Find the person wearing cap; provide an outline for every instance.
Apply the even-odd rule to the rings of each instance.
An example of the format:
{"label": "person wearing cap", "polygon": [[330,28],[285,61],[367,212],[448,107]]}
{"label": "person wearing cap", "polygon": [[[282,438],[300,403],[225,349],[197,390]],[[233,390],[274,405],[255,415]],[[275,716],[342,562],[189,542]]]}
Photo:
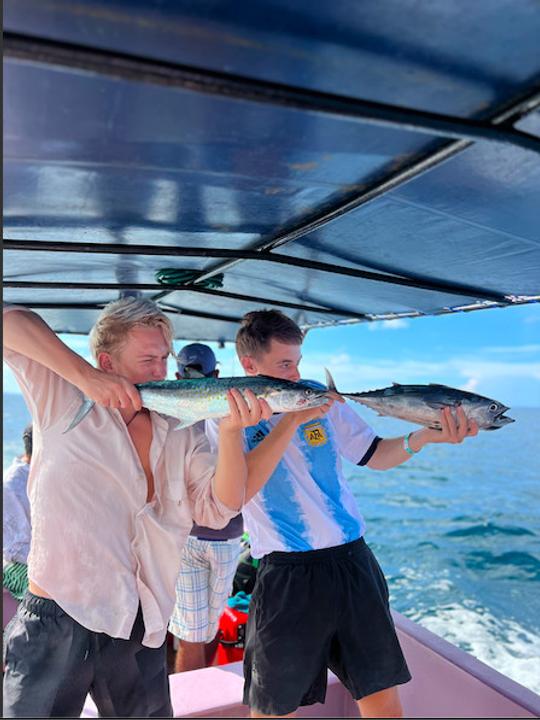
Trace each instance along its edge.
{"label": "person wearing cap", "polygon": [[24,430],[22,436],[24,451],[22,455],[15,457],[3,476],[3,585],[16,600],[21,600],[28,586],[27,566],[31,537],[30,503],[27,492],[27,488],[32,452],[32,427],[30,423]]}
{"label": "person wearing cap", "polygon": [[[176,603],[169,624],[169,631],[177,638],[179,643],[175,658],[174,672],[180,672],[202,668],[210,664],[215,652],[219,620],[230,594],[241,551],[241,539],[243,532],[243,515],[237,514],[223,529],[219,530],[194,524],[182,552],[182,562],[176,585]],[[201,343],[193,343],[183,347],[177,356],[177,379],[187,379],[219,376],[215,354],[209,346]],[[200,421],[200,427],[204,431],[205,421]]]}

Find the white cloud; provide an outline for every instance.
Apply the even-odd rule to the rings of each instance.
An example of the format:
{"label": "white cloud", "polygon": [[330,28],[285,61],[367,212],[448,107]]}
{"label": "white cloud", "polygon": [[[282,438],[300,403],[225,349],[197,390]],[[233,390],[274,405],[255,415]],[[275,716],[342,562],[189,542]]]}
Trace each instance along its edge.
{"label": "white cloud", "polygon": [[540,363],[495,361],[487,357],[452,356],[440,361],[432,361],[423,359],[398,361],[385,358],[371,358],[367,361],[343,352],[336,353],[312,353],[304,355],[301,367],[303,377],[325,382],[324,367],[329,369],[339,390],[349,392],[370,390],[387,386],[394,382],[405,384],[439,383],[476,392],[483,395],[496,398],[510,405],[540,406]]}
{"label": "white cloud", "polygon": [[540,352],[540,344],[527,344],[529,345],[515,346],[487,346],[481,350],[485,352],[496,353],[507,353],[511,354],[522,353],[531,353]]}
{"label": "white cloud", "polygon": [[461,385],[460,389],[466,391],[471,392],[475,392],[477,389],[479,383],[479,379],[478,378],[470,377],[465,384]]}
{"label": "white cloud", "polygon": [[393,330],[406,328],[409,326],[409,322],[404,319],[396,318],[398,319],[381,321],[367,323],[367,329],[372,332],[375,331]]}

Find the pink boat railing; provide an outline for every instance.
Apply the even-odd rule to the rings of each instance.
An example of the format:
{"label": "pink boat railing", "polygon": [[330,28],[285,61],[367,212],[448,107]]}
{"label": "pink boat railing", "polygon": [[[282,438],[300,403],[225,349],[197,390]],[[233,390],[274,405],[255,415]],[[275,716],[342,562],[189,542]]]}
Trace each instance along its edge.
{"label": "pink boat railing", "polygon": [[[417,624],[394,612],[394,617],[399,637],[413,677],[412,681],[400,689],[405,717],[497,718],[540,717],[540,696],[498,672]],[[245,717],[249,715],[247,707],[242,704],[242,664],[238,662],[169,676],[175,717]],[[297,717],[360,717],[356,703],[334,675],[329,673],[326,702],[298,709]],[[89,698],[83,712],[82,717],[97,717],[97,710]]]}

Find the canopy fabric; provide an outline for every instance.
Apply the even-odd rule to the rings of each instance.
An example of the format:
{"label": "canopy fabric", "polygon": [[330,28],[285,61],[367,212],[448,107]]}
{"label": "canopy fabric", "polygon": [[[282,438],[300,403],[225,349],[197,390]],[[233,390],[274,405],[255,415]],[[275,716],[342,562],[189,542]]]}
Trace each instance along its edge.
{"label": "canopy fabric", "polygon": [[[540,8],[536,0],[431,0],[422,4],[415,0],[251,1],[170,0],[138,1],[5,0],[4,7],[4,300],[34,307],[57,332],[88,332],[104,304],[127,293],[153,298],[171,315],[177,338],[231,341],[245,311],[276,306],[307,327],[427,315],[539,301],[540,297],[540,244],[539,240],[540,136]],[[178,288],[157,283],[162,269],[192,270],[199,277]]]}

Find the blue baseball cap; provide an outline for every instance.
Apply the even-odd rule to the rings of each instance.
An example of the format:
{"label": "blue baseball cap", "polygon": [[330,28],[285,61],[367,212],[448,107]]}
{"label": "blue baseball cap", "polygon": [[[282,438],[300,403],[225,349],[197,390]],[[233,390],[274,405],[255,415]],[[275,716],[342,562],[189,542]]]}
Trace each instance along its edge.
{"label": "blue baseball cap", "polygon": [[214,353],[210,347],[204,344],[198,343],[193,343],[185,346],[180,350],[177,356],[177,361],[178,371],[182,377],[185,375],[185,368],[188,367],[200,368],[203,375],[207,376],[213,373],[216,368],[217,361]]}

